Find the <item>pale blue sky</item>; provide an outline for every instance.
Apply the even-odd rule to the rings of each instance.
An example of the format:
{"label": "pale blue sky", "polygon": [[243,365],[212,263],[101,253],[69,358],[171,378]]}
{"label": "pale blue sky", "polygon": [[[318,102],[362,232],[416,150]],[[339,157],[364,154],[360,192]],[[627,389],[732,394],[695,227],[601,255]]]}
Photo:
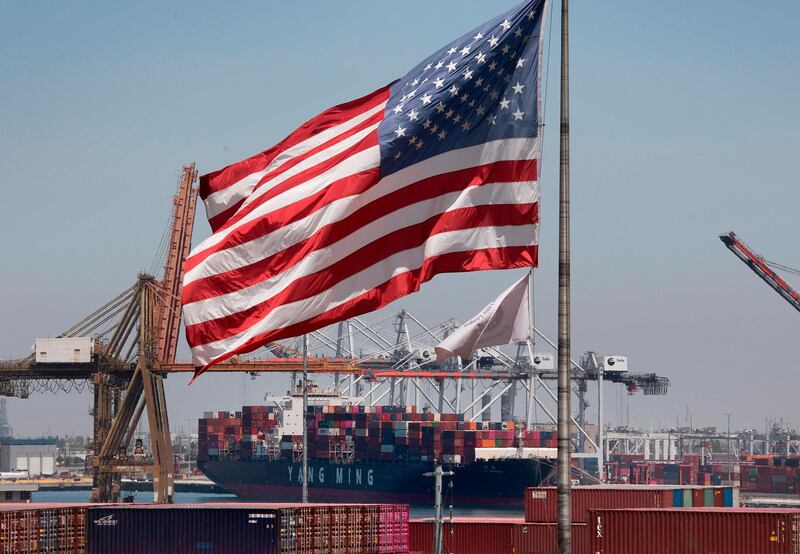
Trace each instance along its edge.
{"label": "pale blue sky", "polygon": [[[720,245],[717,234],[734,229],[760,253],[789,265],[800,266],[796,212],[800,197],[795,148],[800,144],[798,1],[786,0],[763,6],[740,2],[631,2],[572,4],[573,320],[575,357],[586,349],[629,354],[632,368],[669,375],[674,385],[667,398],[631,398],[631,422],[668,424],[690,407],[695,423],[721,424],[724,412],[734,412],[734,425],[762,426],[764,416],[781,416],[800,426],[795,410],[800,316]],[[0,357],[25,355],[34,338],[58,332],[131,283],[138,271],[149,267],[162,232],[180,165],[193,160],[204,173],[264,149],[320,110],[389,83],[438,47],[515,4],[510,2],[451,1],[259,3],[97,3],[7,2],[0,4],[0,170],[3,198],[0,222]],[[553,37],[542,186],[541,267],[537,273],[537,320],[544,330],[555,328],[557,208],[558,36]],[[464,320],[515,279],[502,273],[439,276],[417,295],[396,303],[432,323],[453,316]],[[20,434],[89,430],[88,395],[39,396],[9,402],[11,421]],[[174,428],[206,409],[233,409],[242,404],[242,379],[207,376],[188,389],[184,378],[170,377],[168,393]],[[247,384],[245,399],[256,403],[271,381],[263,378]],[[201,239],[208,231],[200,211],[195,236]],[[616,393],[609,389],[609,417],[614,418]]]}

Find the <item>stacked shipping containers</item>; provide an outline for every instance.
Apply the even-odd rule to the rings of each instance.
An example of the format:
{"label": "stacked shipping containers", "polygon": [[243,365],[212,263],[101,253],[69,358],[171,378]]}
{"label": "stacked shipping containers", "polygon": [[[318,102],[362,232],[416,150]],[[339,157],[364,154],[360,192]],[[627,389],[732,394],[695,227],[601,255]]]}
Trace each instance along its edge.
{"label": "stacked shipping containers", "polygon": [[800,551],[800,541],[797,534],[800,529],[800,510],[736,509],[658,509],[630,509],[626,510],[590,510],[591,546],[590,552],[594,554],[612,554],[640,552],[651,554],[702,553],[749,554],[795,554]]}
{"label": "stacked shipping containers", "polygon": [[87,552],[91,554],[162,553],[175,554],[201,552],[234,552],[241,554],[403,554],[408,552],[409,530],[408,505],[397,505],[208,504],[200,506],[121,505],[90,508],[88,518]]}
{"label": "stacked shipping containers", "polygon": [[[557,443],[556,432],[518,430],[513,422],[468,422],[459,414],[418,413],[415,406],[400,407],[384,406],[311,406],[306,414],[309,437],[309,459],[328,459],[337,447],[345,443],[352,444],[354,459],[360,460],[427,462],[438,459],[446,463],[471,463],[486,448],[540,447],[555,448]],[[219,412],[208,415],[199,421],[198,459],[203,460],[216,458],[227,449],[237,451],[239,456],[246,458],[259,456],[258,444],[279,425],[280,417],[275,408],[267,406],[245,406],[240,413]],[[286,435],[280,438],[280,456],[290,460],[303,438],[297,435]]]}
{"label": "stacked shipping containers", "polygon": [[0,506],[0,553],[38,554],[43,553],[78,554],[85,552],[86,536],[86,505],[45,504],[8,504]]}
{"label": "stacked shipping containers", "polygon": [[[739,507],[739,491],[733,487],[700,487],[694,486],[680,487],[658,486],[601,485],[597,486],[580,486],[572,488],[571,502],[573,523],[589,523],[589,510],[594,509],[714,507]],[[557,489],[553,487],[526,488],[525,499],[525,518],[526,522],[555,523],[557,513]]]}
{"label": "stacked shipping containers", "polygon": [[[530,553],[553,554],[557,553],[557,526],[553,524],[529,523],[519,519],[457,518],[443,523],[443,552],[447,554],[526,554]],[[410,525],[411,533],[410,549],[411,553],[433,554],[434,521],[430,520],[413,520]],[[574,554],[587,554],[589,550],[588,524],[572,524],[572,544]]]}
{"label": "stacked shipping containers", "polygon": [[204,418],[198,420],[198,460],[205,460],[219,457],[221,451],[238,448],[242,435],[242,412],[231,412],[224,411],[220,412],[206,413]]}

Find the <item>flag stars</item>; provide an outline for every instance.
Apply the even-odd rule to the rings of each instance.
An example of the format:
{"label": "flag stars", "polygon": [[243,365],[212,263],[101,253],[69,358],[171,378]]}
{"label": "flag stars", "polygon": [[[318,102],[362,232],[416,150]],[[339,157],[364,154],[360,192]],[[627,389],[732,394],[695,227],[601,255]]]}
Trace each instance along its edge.
{"label": "flag stars", "polygon": [[505,44],[501,51],[504,55],[508,54],[510,50],[510,46],[507,44]]}
{"label": "flag stars", "polygon": [[488,41],[491,47],[496,47],[499,42],[499,38],[492,36]]}
{"label": "flag stars", "polygon": [[415,146],[417,150],[421,149],[423,145],[423,141],[422,140],[418,140]]}
{"label": "flag stars", "polygon": [[406,136],[405,135],[405,131],[406,131],[405,127],[401,126],[398,126],[398,127],[395,131],[397,138]]}
{"label": "flag stars", "polygon": [[423,127],[426,129],[429,129],[431,125],[431,123],[430,119],[426,119],[423,123]]}
{"label": "flag stars", "polygon": [[480,64],[484,63],[486,58],[486,54],[479,52],[476,56],[477,63]]}
{"label": "flag stars", "polygon": [[396,154],[394,155],[394,159],[398,161],[401,156],[401,151],[398,150]]}
{"label": "flag stars", "polygon": [[517,110],[511,114],[514,116],[514,120],[522,120],[523,116],[525,112],[519,110],[519,108],[517,108]]}
{"label": "flag stars", "polygon": [[489,65],[488,67],[490,71],[494,71],[496,69],[497,65],[497,63],[493,60]]}
{"label": "flag stars", "polygon": [[524,58],[520,58],[517,62],[516,67],[519,68],[523,68],[526,61],[526,59]]}
{"label": "flag stars", "polygon": [[423,105],[427,105],[431,103],[432,99],[431,95],[426,93],[420,98],[422,102]]}
{"label": "flag stars", "polygon": [[523,32],[521,27],[517,27],[517,28],[514,33],[514,35],[518,38],[520,38],[521,37]]}
{"label": "flag stars", "polygon": [[393,110],[395,114],[401,113],[403,108],[403,104],[398,104]]}
{"label": "flag stars", "polygon": [[486,110],[483,106],[478,106],[477,110],[476,108],[476,112],[479,116],[483,116],[485,114]]}
{"label": "flag stars", "polygon": [[491,98],[495,100],[499,97],[499,94],[494,90],[493,89],[490,93]]}
{"label": "flag stars", "polygon": [[506,19],[501,23],[501,27],[502,27],[504,31],[507,31],[511,26],[510,22]]}
{"label": "flag stars", "polygon": [[439,113],[443,113],[445,109],[445,105],[441,102],[439,102],[435,107],[436,111]]}
{"label": "flag stars", "polygon": [[411,145],[415,145],[417,141],[417,137],[414,135],[412,135],[409,139],[409,144]]}
{"label": "flag stars", "polygon": [[473,99],[469,101],[468,106],[471,107],[471,108],[475,106],[475,100]]}
{"label": "flag stars", "polygon": [[451,109],[447,109],[449,110],[445,113],[445,117],[449,119],[450,118],[453,116],[454,112],[452,108]]}
{"label": "flag stars", "polygon": [[481,77],[476,80],[475,83],[476,88],[480,88],[483,84],[483,78]]}
{"label": "flag stars", "polygon": [[445,139],[446,135],[445,131],[443,130],[442,130],[437,135],[440,141]]}
{"label": "flag stars", "polygon": [[503,109],[509,109],[509,107],[510,101],[504,98],[500,102],[500,108]]}
{"label": "flag stars", "polygon": [[467,102],[465,101],[469,100],[469,96],[465,93],[460,98],[462,102]]}
{"label": "flag stars", "polygon": [[412,109],[407,115],[411,121],[417,121],[418,119],[418,113],[416,110]]}
{"label": "flag stars", "polygon": [[457,96],[459,91],[459,90],[454,84],[449,90],[449,91],[451,94],[451,96]]}
{"label": "flag stars", "polygon": [[429,63],[425,66],[424,71],[426,71],[432,68],[433,67],[431,63]]}
{"label": "flag stars", "polygon": [[470,126],[468,122],[468,121],[465,120],[460,127],[466,132],[470,130]]}
{"label": "flag stars", "polygon": [[413,87],[416,87],[419,83],[419,78],[415,78],[411,83],[412,88]]}
{"label": "flag stars", "polygon": [[470,80],[472,77],[473,73],[474,72],[468,69],[463,75],[464,80]]}
{"label": "flag stars", "polygon": [[447,52],[447,54],[451,55],[457,52],[457,48],[453,47],[451,47]]}
{"label": "flag stars", "polygon": [[524,89],[525,85],[521,85],[518,81],[512,88],[513,88],[515,94],[522,94]]}
{"label": "flag stars", "polygon": [[526,16],[529,20],[533,20],[535,17],[535,12],[534,10],[530,10]]}
{"label": "flag stars", "polygon": [[437,70],[444,66],[444,65],[443,61],[439,61],[435,66],[436,71]]}
{"label": "flag stars", "polygon": [[446,66],[449,73],[455,70],[457,66],[456,62],[452,61]]}
{"label": "flag stars", "polygon": [[480,39],[484,38],[483,34],[479,32],[472,38],[476,41],[480,40]]}
{"label": "flag stars", "polygon": [[496,123],[497,116],[495,115],[493,115],[488,118],[489,122],[491,125],[495,125]]}
{"label": "flag stars", "polygon": [[461,116],[458,114],[456,114],[452,119],[453,123],[457,124],[461,119]]}
{"label": "flag stars", "polygon": [[439,77],[433,81],[433,83],[436,89],[438,89],[442,87],[444,83],[444,80],[440,77]]}
{"label": "flag stars", "polygon": [[465,46],[460,52],[462,55],[462,57],[468,55],[470,52],[470,48],[469,46]]}
{"label": "flag stars", "polygon": [[430,132],[434,134],[436,134],[437,130],[438,130],[438,126],[434,124],[429,129]]}

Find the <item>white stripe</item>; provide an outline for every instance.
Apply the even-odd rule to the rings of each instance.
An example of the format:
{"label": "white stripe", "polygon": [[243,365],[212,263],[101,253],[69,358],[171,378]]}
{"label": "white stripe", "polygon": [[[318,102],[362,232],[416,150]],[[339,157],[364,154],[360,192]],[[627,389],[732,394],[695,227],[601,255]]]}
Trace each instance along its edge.
{"label": "white stripe", "polygon": [[346,121],[316,134],[281,152],[275,157],[265,169],[248,175],[239,181],[225,188],[211,194],[204,200],[207,212],[207,218],[210,219],[229,208],[243,198],[247,197],[262,177],[275,170],[288,161],[309,151],[348,131],[371,117],[385,108],[386,101]]}
{"label": "white stripe", "polygon": [[[534,203],[538,197],[538,187],[531,181],[490,184],[468,188],[406,206],[371,222],[337,242],[309,253],[298,263],[285,271],[250,286],[225,294],[189,303],[184,306],[185,325],[191,325],[219,318],[245,310],[272,298],[290,286],[295,280],[322,270],[365,247],[380,237],[399,230],[422,222],[436,215],[462,208],[491,205]],[[282,244],[269,245],[276,251],[284,249]]]}
{"label": "white stripe", "polygon": [[[538,243],[538,225],[532,224],[522,226],[486,227],[448,232],[432,236],[420,247],[397,253],[354,275],[313,297],[277,307],[265,318],[238,335],[191,348],[195,365],[200,366],[244,344],[254,337],[316,316],[332,309],[376,287],[394,276],[420,267],[426,258],[451,253],[493,248],[528,246]],[[390,274],[387,268],[394,268]]]}
{"label": "white stripe", "polygon": [[[440,174],[475,166],[504,161],[531,159],[538,155],[538,141],[534,138],[519,138],[492,141],[478,145],[450,151],[437,155],[405,168],[386,177],[363,194],[365,204],[414,182]],[[359,171],[345,171],[342,176],[332,179],[327,175],[340,166],[337,166],[328,172],[286,192],[264,203],[229,228],[212,235],[192,250],[191,257],[218,244],[238,227],[266,215],[275,209],[279,209],[319,191],[325,187],[317,186],[322,180],[326,185]],[[187,283],[195,279],[193,270],[187,273]],[[352,158],[344,161],[340,165],[351,166]],[[223,272],[238,266],[233,265],[222,265],[229,268]],[[206,263],[204,259],[198,268]],[[315,185],[306,187],[307,183]]]}

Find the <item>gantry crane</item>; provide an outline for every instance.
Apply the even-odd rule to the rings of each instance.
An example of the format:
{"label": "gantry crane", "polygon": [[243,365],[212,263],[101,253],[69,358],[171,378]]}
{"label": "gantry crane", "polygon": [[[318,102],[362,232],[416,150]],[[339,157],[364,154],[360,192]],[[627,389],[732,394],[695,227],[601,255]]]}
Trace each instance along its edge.
{"label": "gantry crane", "polygon": [[755,273],[797,310],[800,311],[800,294],[778,275],[772,268],[776,268],[793,274],[800,275],[800,271],[765,259],[754,252],[737,237],[734,232],[730,232],[719,237],[724,244]]}

